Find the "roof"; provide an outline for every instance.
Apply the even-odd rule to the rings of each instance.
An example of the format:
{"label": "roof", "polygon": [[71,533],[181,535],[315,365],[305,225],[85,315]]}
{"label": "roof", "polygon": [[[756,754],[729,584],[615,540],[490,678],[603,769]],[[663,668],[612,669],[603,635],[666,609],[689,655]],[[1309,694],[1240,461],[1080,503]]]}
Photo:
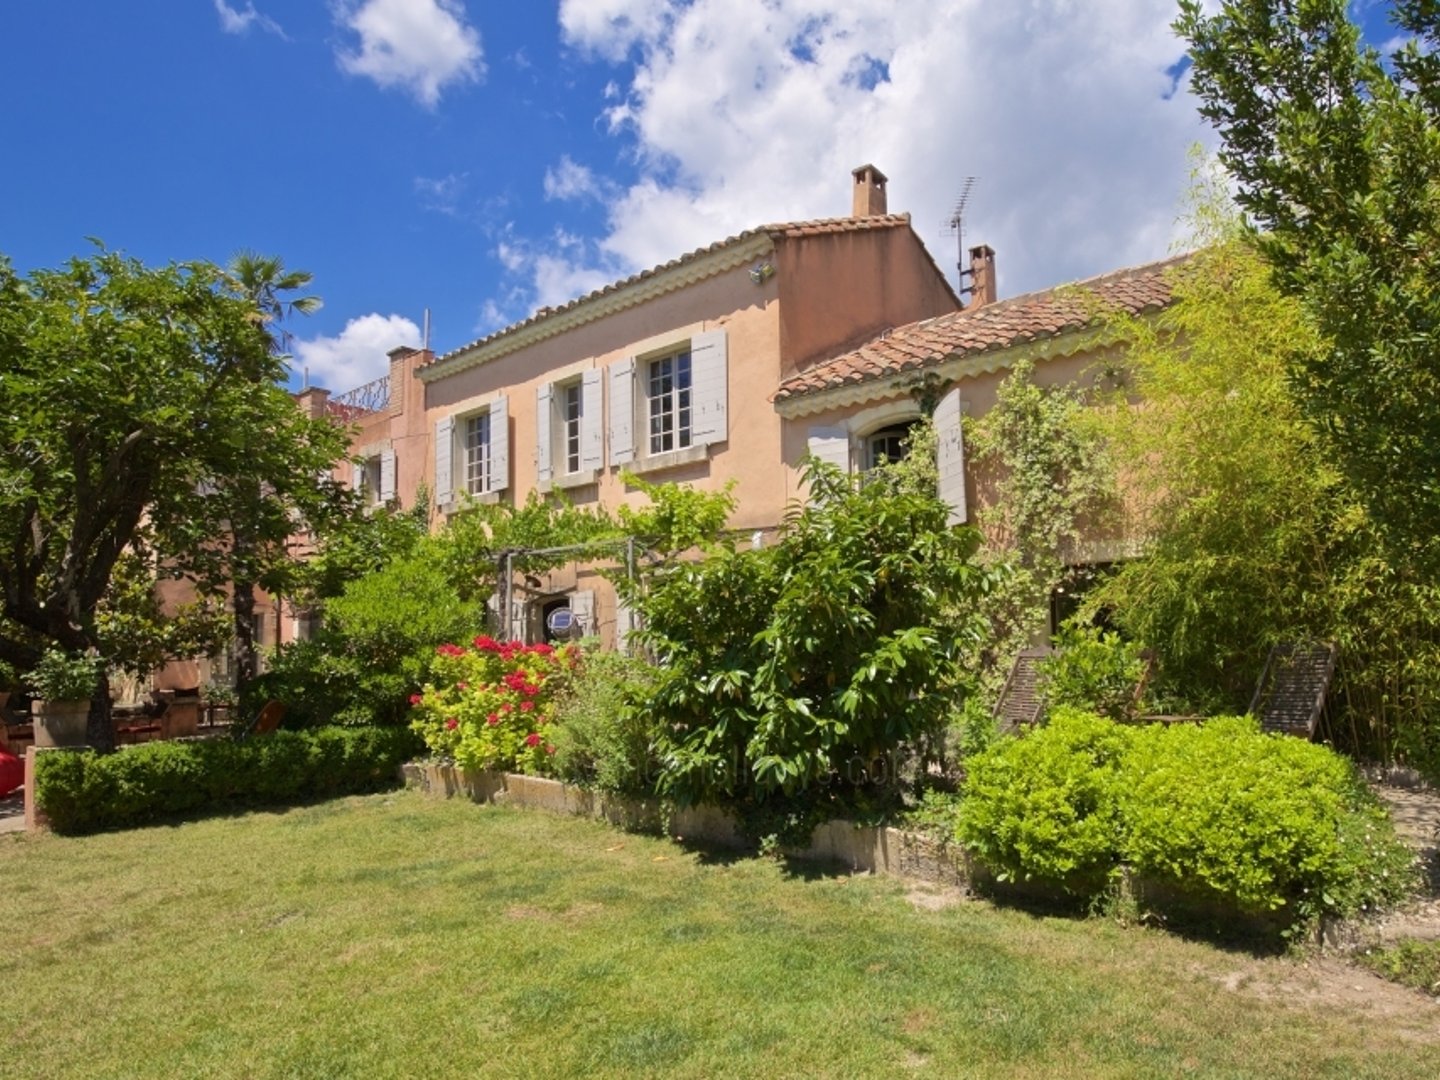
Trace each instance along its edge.
{"label": "roof", "polygon": [[461,346],[424,365],[421,369],[450,366],[449,362],[462,355],[498,342],[530,328],[585,307],[675,270],[688,267],[708,257],[759,239],[775,240],[909,227],[909,214],[890,214],[881,216],[830,218],[769,224],[753,228],[682,255],[677,258],[612,283],[558,306],[541,308],[528,317]]}
{"label": "roof", "polygon": [[858,348],[800,372],[783,382],[775,396],[776,403],[815,392],[857,385],[927,368],[948,361],[1060,336],[1095,324],[1099,308],[1138,314],[1163,308],[1171,299],[1170,269],[1190,256],[1184,255],[1148,264],[1111,272],[1088,279],[946,314],[896,328]]}

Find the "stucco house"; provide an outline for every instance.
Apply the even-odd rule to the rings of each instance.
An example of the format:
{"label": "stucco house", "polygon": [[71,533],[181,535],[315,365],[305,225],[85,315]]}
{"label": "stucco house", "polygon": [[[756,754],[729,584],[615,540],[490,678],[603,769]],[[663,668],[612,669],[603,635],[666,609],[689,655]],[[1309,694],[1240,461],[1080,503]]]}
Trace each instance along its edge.
{"label": "stucco house", "polygon": [[[1094,301],[1136,313],[1157,310],[1170,300],[1164,262],[1080,282],[1090,299],[1067,287],[997,301],[994,251],[974,246],[962,301],[903,215],[888,213],[885,175],[868,164],[852,173],[852,213],[845,217],[759,226],[548,309],[438,357],[422,350],[394,349],[387,379],[334,399],[318,388],[301,394],[302,406],[358,425],[351,447],[362,462],[340,472],[373,500],[412,506],[423,489],[439,523],[469,500],[521,503],[532,493],[563,492],[574,504],[614,507],[645,501],[620,478],[628,473],[712,489],[734,484],[736,529],[765,531],[778,525],[789,502],[803,495],[801,465],[807,452],[856,471],[901,452],[905,427],[921,415],[919,388],[939,390],[940,484],[954,521],[969,521],[983,493],[965,464],[964,425],[990,408],[1005,370],[1024,355],[1041,359],[1040,377],[1049,382],[1076,380],[1104,351],[1093,325]],[[527,583],[499,628],[515,636],[539,637],[551,610],[568,606],[584,630],[612,643],[628,629],[628,615],[595,569],[578,565]],[[282,639],[304,630],[276,620]]]}

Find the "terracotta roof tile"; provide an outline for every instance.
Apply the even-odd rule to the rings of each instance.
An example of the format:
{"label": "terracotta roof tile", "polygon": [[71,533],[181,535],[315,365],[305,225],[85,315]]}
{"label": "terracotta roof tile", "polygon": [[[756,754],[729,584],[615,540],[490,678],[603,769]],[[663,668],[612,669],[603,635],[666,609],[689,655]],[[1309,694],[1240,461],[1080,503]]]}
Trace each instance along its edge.
{"label": "terracotta roof tile", "polygon": [[1142,266],[1115,271],[1086,280],[931,318],[894,329],[857,348],[799,373],[782,383],[776,395],[777,401],[832,388],[866,382],[933,365],[949,359],[1001,349],[1078,330],[1094,322],[1096,305],[1136,314],[1164,307],[1172,299],[1168,270],[1189,257],[1184,255]]}
{"label": "terracotta roof tile", "polygon": [[528,317],[461,346],[431,361],[429,365],[442,364],[460,354],[495,341],[559,313],[571,310],[709,254],[762,235],[768,235],[773,239],[794,238],[851,232],[859,232],[910,226],[909,214],[893,214],[860,218],[850,217],[776,223],[756,227],[689,252],[674,259],[616,281],[558,306],[541,308]]}

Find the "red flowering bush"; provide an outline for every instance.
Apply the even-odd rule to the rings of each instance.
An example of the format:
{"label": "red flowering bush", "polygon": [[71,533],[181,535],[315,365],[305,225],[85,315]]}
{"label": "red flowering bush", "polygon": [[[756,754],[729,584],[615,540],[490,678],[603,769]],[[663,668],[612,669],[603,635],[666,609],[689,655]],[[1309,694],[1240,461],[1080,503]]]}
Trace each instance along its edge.
{"label": "red flowering bush", "polygon": [[453,759],[462,767],[511,770],[531,774],[548,774],[554,749],[545,730],[553,717],[555,691],[575,661],[569,646],[558,649],[546,644],[528,646],[518,642],[502,642],[483,634],[466,647],[450,643],[437,647],[432,682],[411,698],[413,727],[434,754]]}

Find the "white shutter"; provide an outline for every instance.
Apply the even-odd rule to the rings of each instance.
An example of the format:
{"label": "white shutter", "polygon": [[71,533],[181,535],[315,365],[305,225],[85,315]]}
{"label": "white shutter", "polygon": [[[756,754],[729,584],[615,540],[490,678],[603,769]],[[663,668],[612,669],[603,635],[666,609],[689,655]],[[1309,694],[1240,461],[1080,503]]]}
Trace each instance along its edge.
{"label": "white shutter", "polygon": [[509,487],[509,468],[508,401],[507,396],[499,396],[490,406],[490,448],[491,462],[489,491],[493,492],[502,491]]}
{"label": "white shutter", "polygon": [[382,452],[380,456],[380,501],[387,504],[396,498],[396,456],[393,448]]}
{"label": "white shutter", "polygon": [[937,406],[933,417],[937,438],[938,495],[950,508],[948,523],[952,525],[963,523],[968,519],[966,499],[962,414],[960,392],[957,387],[945,395]]}
{"label": "white shutter", "polygon": [[511,641],[526,641],[526,602],[520,599],[511,599],[511,616],[508,636]]}
{"label": "white shutter", "polygon": [[581,470],[598,470],[604,466],[604,456],[602,415],[602,372],[596,368],[584,372],[582,383],[581,422]]}
{"label": "white shutter", "polygon": [[569,604],[572,615],[578,624],[581,635],[587,637],[596,635],[598,631],[595,618],[595,594],[593,590],[578,590],[571,595]]}
{"label": "white shutter", "polygon": [[452,502],[454,496],[452,478],[452,473],[454,454],[454,429],[455,421],[453,416],[448,416],[436,422],[435,435],[435,496],[437,507],[444,509]]}
{"label": "white shutter", "polygon": [[634,409],[633,392],[635,361],[632,357],[610,366],[610,404],[609,421],[610,465],[622,465],[634,460]]}
{"label": "white shutter", "polygon": [[553,475],[552,464],[552,383],[544,383],[537,387],[536,422],[537,480],[542,483],[550,481]]}
{"label": "white shutter", "polygon": [[691,342],[692,384],[692,445],[708,445],[726,440],[728,436],[728,372],[726,331],[716,330],[695,335]]}
{"label": "white shutter", "polygon": [[364,461],[359,462],[352,462],[351,483],[352,489],[357,492],[363,492],[365,469]]}
{"label": "white shutter", "polygon": [[850,443],[847,428],[836,426],[813,426],[809,429],[807,442],[809,453],[820,460],[836,466],[847,475],[850,470]]}
{"label": "white shutter", "polygon": [[620,594],[616,592],[616,616],[615,649],[622,652],[629,652],[628,640],[631,633],[635,628],[633,611]]}

